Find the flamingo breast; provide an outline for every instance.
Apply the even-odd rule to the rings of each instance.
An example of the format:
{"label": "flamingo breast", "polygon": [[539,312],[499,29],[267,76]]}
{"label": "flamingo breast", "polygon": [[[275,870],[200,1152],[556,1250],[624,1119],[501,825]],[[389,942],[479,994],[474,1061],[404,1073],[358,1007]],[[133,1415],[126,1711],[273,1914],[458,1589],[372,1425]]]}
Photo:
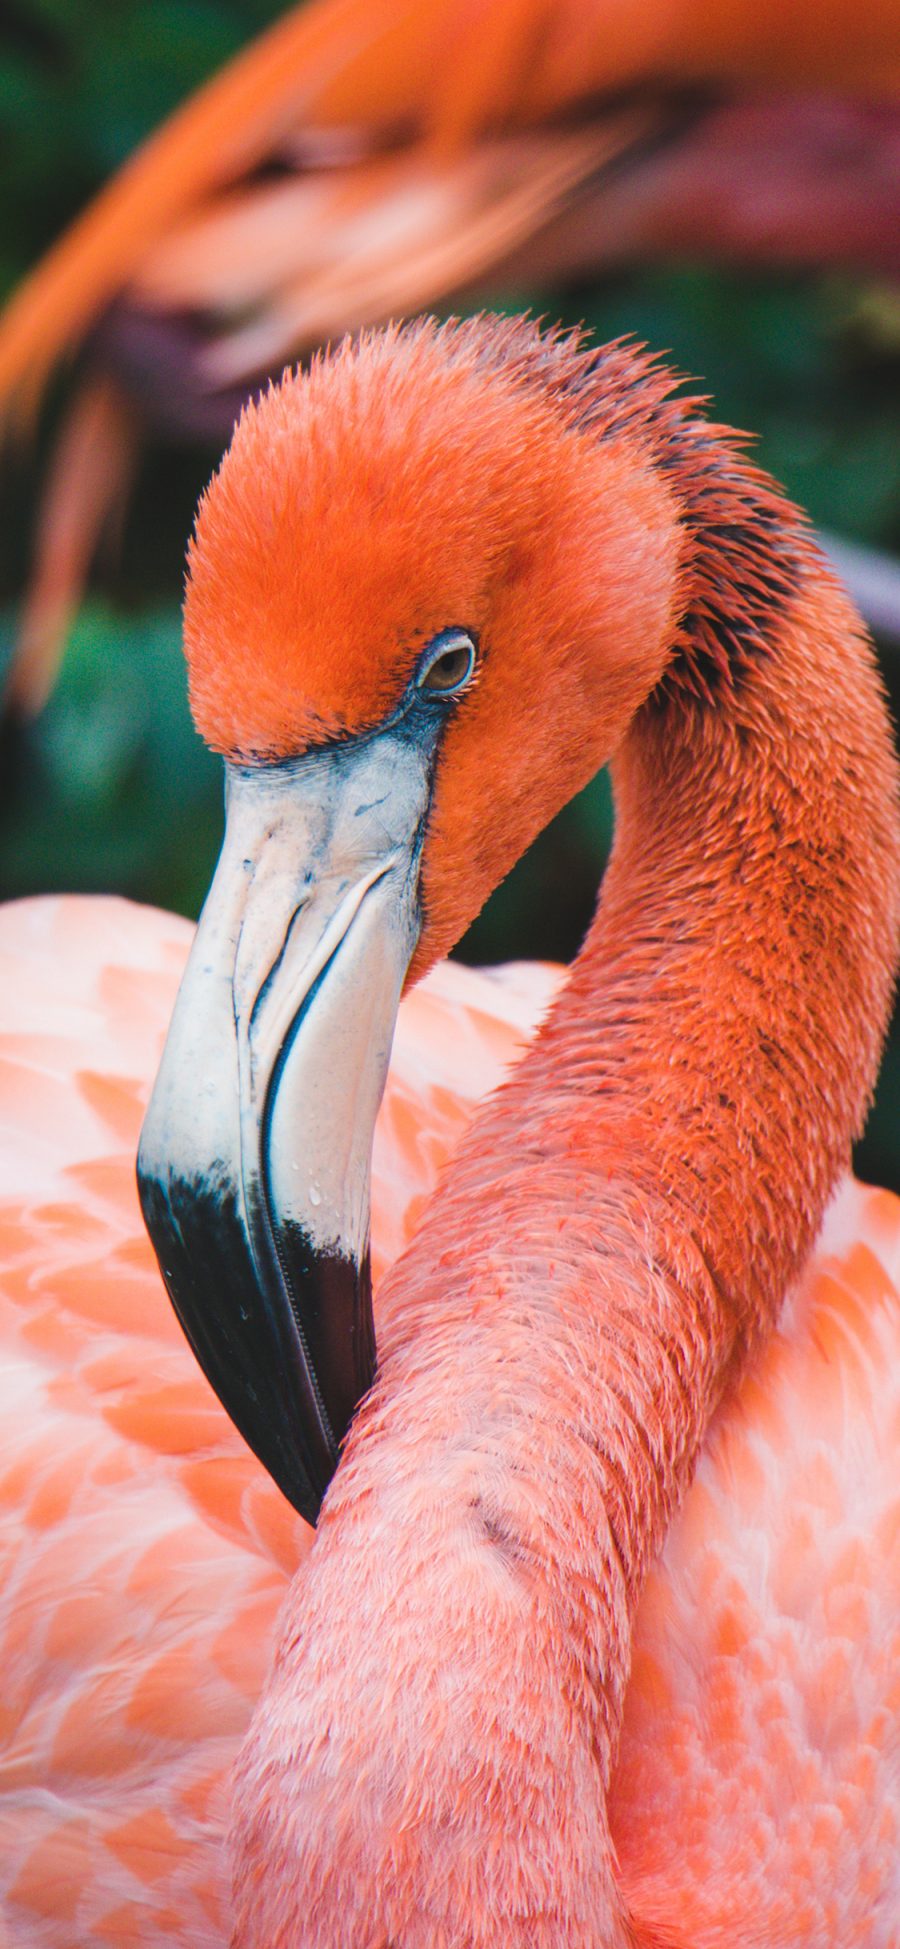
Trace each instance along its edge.
{"label": "flamingo breast", "polygon": [[[0,914],[0,1558],[0,1944],[9,1949],[83,1949],[96,1944],[211,1949],[229,1938],[224,1848],[228,1772],[263,1681],[280,1601],[311,1537],[230,1426],[181,1337],[141,1225],[133,1176],[137,1132],[192,932],[185,921],[111,899],[47,899],[18,903]],[[686,1949],[733,1945],[752,1914],[753,1942],[891,1949],[900,1923],[900,1507],[900,1201],[846,1182],[829,1214],[816,1260],[789,1303],[777,1335],[719,1411],[693,1486],[643,1597],[611,1815],[622,1877],[637,1917]],[[375,1149],[373,1258],[376,1280],[414,1231],[422,1206],[474,1109],[519,1053],[560,982],[558,970],[524,966],[487,974],[445,964],[404,1002]]]}

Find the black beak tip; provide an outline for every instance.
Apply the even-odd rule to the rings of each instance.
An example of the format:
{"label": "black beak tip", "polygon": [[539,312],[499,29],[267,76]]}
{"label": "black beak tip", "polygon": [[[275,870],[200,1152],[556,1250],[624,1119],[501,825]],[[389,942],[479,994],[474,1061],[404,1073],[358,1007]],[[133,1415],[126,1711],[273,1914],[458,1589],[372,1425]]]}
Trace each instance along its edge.
{"label": "black beak tip", "polygon": [[339,1456],[340,1444],[359,1401],[373,1380],[375,1363],[368,1253],[360,1267],[336,1251],[317,1251],[300,1227],[285,1226],[261,1265],[253,1251],[239,1201],[223,1167],[189,1180],[160,1172],[139,1152],[137,1174],[142,1211],[170,1299],[194,1353],[229,1416],[291,1504],[314,1526]]}

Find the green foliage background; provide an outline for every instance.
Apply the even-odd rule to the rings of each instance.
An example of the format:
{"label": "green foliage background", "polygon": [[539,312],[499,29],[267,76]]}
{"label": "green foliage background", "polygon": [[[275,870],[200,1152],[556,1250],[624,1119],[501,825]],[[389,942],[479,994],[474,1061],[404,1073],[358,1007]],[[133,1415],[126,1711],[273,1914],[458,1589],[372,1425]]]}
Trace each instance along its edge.
{"label": "green foliage background", "polygon": [[[52,889],[114,889],[195,915],[208,883],[221,828],[219,767],[194,736],[187,713],[177,618],[183,551],[194,502],[218,455],[197,446],[154,451],[141,475],[119,550],[106,556],[76,627],[58,690],[40,722],[0,754],[0,895]],[[900,553],[900,297],[841,277],[737,275],[697,266],[673,266],[613,277],[597,287],[504,294],[510,308],[527,304],[568,321],[585,320],[602,338],[630,332],[664,350],[713,397],[717,417],[757,433],[759,457],[823,525]],[[106,177],[177,102],[281,10],[268,0],[154,0],[8,0],[0,30],[0,167],[4,189],[0,289],[6,293]],[[505,883],[461,946],[463,958],[488,960],[527,955],[568,958],[583,934],[612,832],[608,783],[601,777],[564,812]],[[0,548],[0,597],[5,603],[2,646],[11,646],[15,596],[22,582],[46,430],[33,457],[5,470],[5,501]],[[900,1042],[895,1031],[859,1165],[864,1175],[900,1186]],[[884,660],[896,708],[900,661]]]}

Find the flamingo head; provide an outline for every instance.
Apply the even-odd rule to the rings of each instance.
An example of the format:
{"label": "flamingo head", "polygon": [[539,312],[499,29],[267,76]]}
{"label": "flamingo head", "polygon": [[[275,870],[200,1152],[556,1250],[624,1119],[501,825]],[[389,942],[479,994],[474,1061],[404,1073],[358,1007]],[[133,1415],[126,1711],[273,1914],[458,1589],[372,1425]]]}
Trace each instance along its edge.
{"label": "flamingo head", "polygon": [[670,383],[645,357],[619,345],[600,353],[527,322],[485,318],[440,327],[431,321],[367,336],[273,387],[245,413],[201,506],[189,561],[184,633],[197,728],[225,760],[227,815],[223,852],[201,920],[142,1137],[139,1173],[145,1214],[171,1295],[194,1348],[232,1416],[292,1501],[314,1520],[347,1423],[375,1368],[367,1264],[369,1161],[400,990],[450,947],[534,835],[607,759],[662,676],[675,637],[684,536],[669,476],[654,461],[655,424]]}

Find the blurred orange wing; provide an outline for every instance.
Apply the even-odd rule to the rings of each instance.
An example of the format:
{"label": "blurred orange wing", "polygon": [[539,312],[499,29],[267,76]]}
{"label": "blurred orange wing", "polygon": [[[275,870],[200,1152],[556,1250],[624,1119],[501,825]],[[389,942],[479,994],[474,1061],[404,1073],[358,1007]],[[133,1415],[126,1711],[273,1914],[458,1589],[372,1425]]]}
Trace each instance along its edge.
{"label": "blurred orange wing", "polygon": [[[312,258],[338,223],[341,260],[354,254],[353,205],[372,216],[385,191],[377,157],[400,142],[420,162],[395,177],[396,197],[415,200],[417,173],[423,202],[431,205],[419,242],[437,225],[436,241],[451,258],[454,284],[483,269],[486,217],[496,210],[495,252],[508,250],[514,220],[522,236],[569,190],[648,124],[646,111],[574,138],[566,123],[572,112],[635,87],[703,81],[817,85],[895,95],[900,87],[900,25],[894,0],[872,0],[863,10],[849,0],[749,0],[724,8],[718,0],[489,0],[436,0],[426,8],[409,0],[318,0],[290,11],[200,90],[140,150],[22,286],[0,322],[0,401],[37,395],[52,362],[135,277],[160,295],[181,282],[189,229],[180,233],[181,274],[176,280],[166,240],[211,215],[217,220],[208,246],[212,265],[221,235],[217,197],[265,162],[278,159],[312,171],[316,192],[302,200],[286,237],[271,227],[271,270],[287,293],[304,277],[311,251],[304,227],[316,226]],[[524,206],[510,201],[509,176],[526,158],[514,149],[491,152],[491,139],[532,133],[534,185]],[[410,241],[398,225],[393,249],[389,207],[380,273],[389,307],[396,289],[406,309],[399,266]],[[461,220],[481,213],[469,266]],[[478,169],[458,171],[453,160],[469,149],[479,154]],[[410,297],[418,305],[429,284],[423,273]],[[311,320],[324,308],[324,293],[310,308]],[[432,296],[448,286],[435,278]]]}
{"label": "blurred orange wing", "polygon": [[[136,392],[202,413],[220,396],[225,427],[242,393],[299,352],[347,329],[428,308],[500,272],[514,289],[662,248],[798,261],[858,258],[890,273],[896,254],[895,130],[879,120],[877,102],[830,103],[813,96],[785,121],[783,90],[800,87],[895,98],[900,88],[900,15],[894,1],[736,0],[464,0],[317,0],[289,12],[182,106],[127,164],[17,290],[0,320],[0,422],[34,408],[52,366],[118,298],[125,298],[125,347],[105,362],[124,366]],[[109,380],[75,401],[46,492],[21,645],[8,678],[8,702],[26,716],[44,704],[100,528],[119,502],[135,434],[121,393]],[[674,156],[653,154],[663,135],[684,128],[683,90],[696,85],[774,90],[775,100],[723,105]],[[188,374],[184,399],[170,383],[180,360]]]}

